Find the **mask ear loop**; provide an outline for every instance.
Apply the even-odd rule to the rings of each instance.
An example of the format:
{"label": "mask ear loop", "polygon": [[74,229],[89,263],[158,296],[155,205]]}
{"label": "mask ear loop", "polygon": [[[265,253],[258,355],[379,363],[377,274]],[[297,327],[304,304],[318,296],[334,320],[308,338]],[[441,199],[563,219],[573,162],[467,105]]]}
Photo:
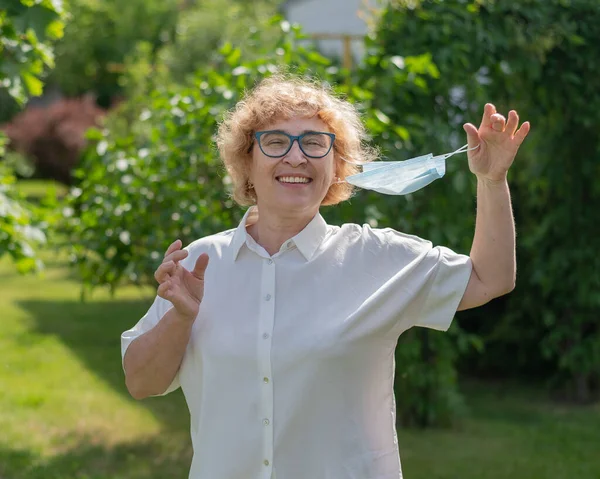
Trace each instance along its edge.
{"label": "mask ear loop", "polygon": [[[339,158],[347,163],[358,166],[362,166],[363,165],[367,163],[354,162],[346,159],[340,156],[339,157]],[[345,180],[343,180],[338,177],[336,177],[336,181],[334,181],[331,183],[332,185],[339,184],[344,184],[348,182]]]}
{"label": "mask ear loop", "polygon": [[[461,147],[453,152],[435,157],[433,159],[441,158],[446,159],[454,155],[459,153],[463,153],[474,150],[480,147],[480,144],[479,144],[472,148],[468,148],[468,144]],[[368,163],[363,163],[355,162],[348,160],[340,156],[339,158],[348,163],[354,165],[358,166],[362,166]],[[348,183],[346,181],[338,178],[337,181],[332,182],[332,184]]]}
{"label": "mask ear loop", "polygon": [[367,163],[354,162],[346,159],[340,156],[339,158],[344,161],[350,164],[358,166],[361,166]]}
{"label": "mask ear loop", "polygon": [[468,144],[466,144],[455,151],[447,154],[434,157],[435,158],[441,158],[446,159],[454,155],[459,153],[463,153],[474,150],[480,147],[480,144],[479,144],[472,148],[468,148]]}

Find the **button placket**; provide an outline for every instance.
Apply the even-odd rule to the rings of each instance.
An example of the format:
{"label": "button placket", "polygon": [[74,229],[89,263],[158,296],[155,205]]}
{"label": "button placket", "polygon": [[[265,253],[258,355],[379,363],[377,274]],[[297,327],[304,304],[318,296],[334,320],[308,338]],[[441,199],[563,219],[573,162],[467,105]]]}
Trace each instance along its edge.
{"label": "button placket", "polygon": [[258,381],[262,390],[260,407],[261,415],[258,419],[262,431],[263,455],[262,459],[265,470],[266,477],[270,477],[270,471],[272,467],[273,451],[273,428],[272,424],[273,412],[273,390],[271,356],[272,342],[272,334],[274,325],[275,303],[275,277],[276,271],[274,259],[268,258],[263,263],[261,281],[258,334],[259,374]]}

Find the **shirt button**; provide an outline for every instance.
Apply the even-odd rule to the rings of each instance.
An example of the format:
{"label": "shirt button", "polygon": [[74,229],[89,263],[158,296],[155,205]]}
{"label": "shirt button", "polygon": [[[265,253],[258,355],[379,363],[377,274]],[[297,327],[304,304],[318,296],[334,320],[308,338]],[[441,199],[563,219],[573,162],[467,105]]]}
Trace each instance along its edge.
{"label": "shirt button", "polygon": [[269,466],[270,463],[266,458],[263,462],[263,463],[265,466]]}
{"label": "shirt button", "polygon": [[269,334],[268,333],[264,333],[262,337],[264,338],[262,339],[267,339],[269,338]]}
{"label": "shirt button", "polygon": [[266,419],[263,420],[263,424],[266,426],[268,426],[270,423],[269,419],[264,418]]}
{"label": "shirt button", "polygon": [[271,295],[269,294],[268,294],[265,296],[265,300],[268,301],[271,299]]}
{"label": "shirt button", "polygon": [[268,262],[269,265],[273,264],[273,260],[271,259],[269,259]]}
{"label": "shirt button", "polygon": [[264,377],[263,380],[264,383],[267,384],[269,383],[269,379],[268,377]]}

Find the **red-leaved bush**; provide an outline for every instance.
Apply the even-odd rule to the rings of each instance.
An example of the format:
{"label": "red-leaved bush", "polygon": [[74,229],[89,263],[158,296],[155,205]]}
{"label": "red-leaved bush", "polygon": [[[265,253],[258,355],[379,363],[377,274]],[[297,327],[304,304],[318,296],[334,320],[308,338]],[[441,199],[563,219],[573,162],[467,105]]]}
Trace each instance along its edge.
{"label": "red-leaved bush", "polygon": [[37,176],[45,178],[51,178],[69,185],[71,181],[70,171],[77,165],[80,154],[86,143],[84,135],[87,129],[93,126],[98,126],[100,118],[108,112],[97,106],[93,97],[89,95],[79,98],[66,98],[60,99],[45,107],[35,106],[28,107],[14,118],[10,123],[0,126],[10,140],[9,147],[13,150],[17,151],[31,159],[34,164]]}

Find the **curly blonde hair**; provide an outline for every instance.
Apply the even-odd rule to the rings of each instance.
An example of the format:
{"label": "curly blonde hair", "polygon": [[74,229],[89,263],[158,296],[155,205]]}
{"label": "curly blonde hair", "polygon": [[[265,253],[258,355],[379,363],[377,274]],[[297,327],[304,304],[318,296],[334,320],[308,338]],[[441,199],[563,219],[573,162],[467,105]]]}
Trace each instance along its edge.
{"label": "curly blonde hair", "polygon": [[[319,83],[315,80],[308,80],[290,75],[277,74],[263,80],[229,111],[219,126],[216,141],[220,156],[233,183],[233,200],[243,206],[255,205],[257,198],[253,187],[249,182],[249,175],[252,162],[251,150],[254,142],[254,133],[267,125],[279,120],[286,120],[294,116],[319,117],[336,136],[334,144],[334,156],[336,164],[336,175],[342,180],[348,176],[359,172],[359,167],[353,163],[364,163],[372,161],[378,157],[377,150],[366,145],[366,131],[356,108],[350,103],[335,96],[330,87]],[[321,205],[334,205],[351,197],[354,187],[346,182],[331,185]],[[343,161],[342,157],[350,162]]]}

